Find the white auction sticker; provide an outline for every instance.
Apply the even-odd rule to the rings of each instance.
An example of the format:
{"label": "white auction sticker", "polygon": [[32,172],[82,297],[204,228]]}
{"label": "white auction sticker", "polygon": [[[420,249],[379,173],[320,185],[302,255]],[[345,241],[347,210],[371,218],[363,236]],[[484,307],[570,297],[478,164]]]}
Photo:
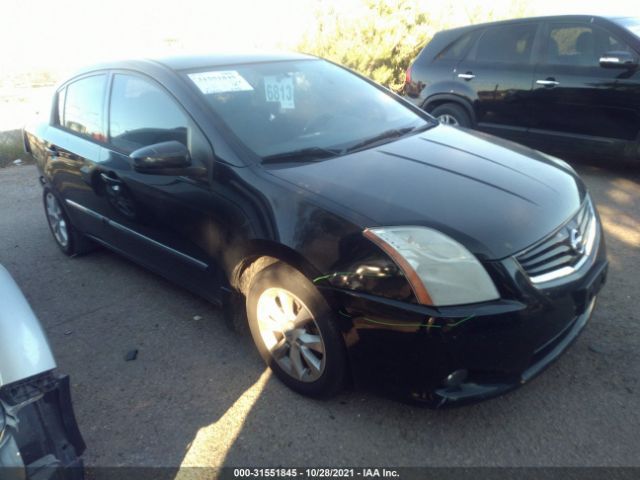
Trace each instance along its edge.
{"label": "white auction sticker", "polygon": [[294,94],[294,89],[293,78],[289,76],[264,76],[266,102],[279,102],[282,109],[295,109]]}
{"label": "white auction sticker", "polygon": [[233,92],[244,91],[252,91],[253,87],[236,71],[212,71],[208,72],[193,73],[188,75],[200,90],[205,94]]}

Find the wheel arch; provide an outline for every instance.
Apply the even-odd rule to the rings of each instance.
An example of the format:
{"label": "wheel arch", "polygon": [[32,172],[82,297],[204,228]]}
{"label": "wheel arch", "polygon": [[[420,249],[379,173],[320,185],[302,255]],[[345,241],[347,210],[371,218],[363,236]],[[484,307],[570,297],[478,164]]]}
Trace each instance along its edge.
{"label": "wheel arch", "polygon": [[260,271],[276,262],[281,262],[286,263],[300,272],[311,281],[321,274],[318,269],[311,264],[304,256],[295,250],[283,244],[268,240],[261,240],[253,240],[249,243],[241,256],[233,261],[229,269],[228,279],[231,287],[243,294],[246,294],[253,278]]}
{"label": "wheel arch", "polygon": [[463,96],[451,93],[452,94],[436,94],[431,96],[426,99],[422,106],[423,109],[429,113],[439,106],[448,103],[453,103],[462,106],[468,114],[474,127],[476,124],[476,116],[471,102]]}

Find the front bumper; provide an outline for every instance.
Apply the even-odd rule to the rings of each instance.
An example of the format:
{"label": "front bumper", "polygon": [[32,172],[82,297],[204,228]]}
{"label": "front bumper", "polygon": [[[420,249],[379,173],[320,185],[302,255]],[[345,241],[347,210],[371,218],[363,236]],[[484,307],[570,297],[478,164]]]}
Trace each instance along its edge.
{"label": "front bumper", "polygon": [[[447,405],[459,405],[492,397],[505,393],[530,380],[561,355],[588,323],[595,305],[595,299],[605,282],[608,268],[604,243],[599,234],[595,257],[585,270],[567,281],[540,288],[533,286],[514,260],[508,259],[487,267],[501,293],[501,300],[468,306],[436,308],[387,299],[359,292],[324,288],[326,296],[338,312],[356,382],[383,386],[386,391],[436,407]],[[445,380],[449,375],[461,369],[467,372],[466,379],[453,385]]]}
{"label": "front bumper", "polygon": [[6,426],[0,437],[0,478],[15,480],[31,479],[46,480],[50,479],[79,480],[84,478],[82,461],[80,457],[86,447],[78,428],[72,407],[68,376],[48,372],[28,379],[7,385],[0,389],[0,400],[5,416]]}

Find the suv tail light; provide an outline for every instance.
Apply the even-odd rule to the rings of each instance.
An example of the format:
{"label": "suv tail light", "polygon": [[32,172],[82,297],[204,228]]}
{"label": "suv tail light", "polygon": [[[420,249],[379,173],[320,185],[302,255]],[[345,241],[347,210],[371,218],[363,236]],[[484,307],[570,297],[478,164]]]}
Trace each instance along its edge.
{"label": "suv tail light", "polygon": [[411,73],[412,66],[411,66],[406,69],[405,85],[412,83],[411,82]]}

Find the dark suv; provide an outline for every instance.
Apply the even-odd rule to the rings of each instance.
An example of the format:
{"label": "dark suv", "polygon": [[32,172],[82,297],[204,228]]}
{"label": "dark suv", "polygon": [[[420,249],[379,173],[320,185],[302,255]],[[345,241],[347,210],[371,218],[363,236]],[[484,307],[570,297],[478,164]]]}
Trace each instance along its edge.
{"label": "dark suv", "polygon": [[439,32],[421,52],[407,72],[405,96],[445,123],[478,129],[553,153],[585,155],[614,159],[640,160],[640,75],[638,64],[640,49],[640,18],[609,18],[589,16],[557,16],[514,20],[471,26]]}

